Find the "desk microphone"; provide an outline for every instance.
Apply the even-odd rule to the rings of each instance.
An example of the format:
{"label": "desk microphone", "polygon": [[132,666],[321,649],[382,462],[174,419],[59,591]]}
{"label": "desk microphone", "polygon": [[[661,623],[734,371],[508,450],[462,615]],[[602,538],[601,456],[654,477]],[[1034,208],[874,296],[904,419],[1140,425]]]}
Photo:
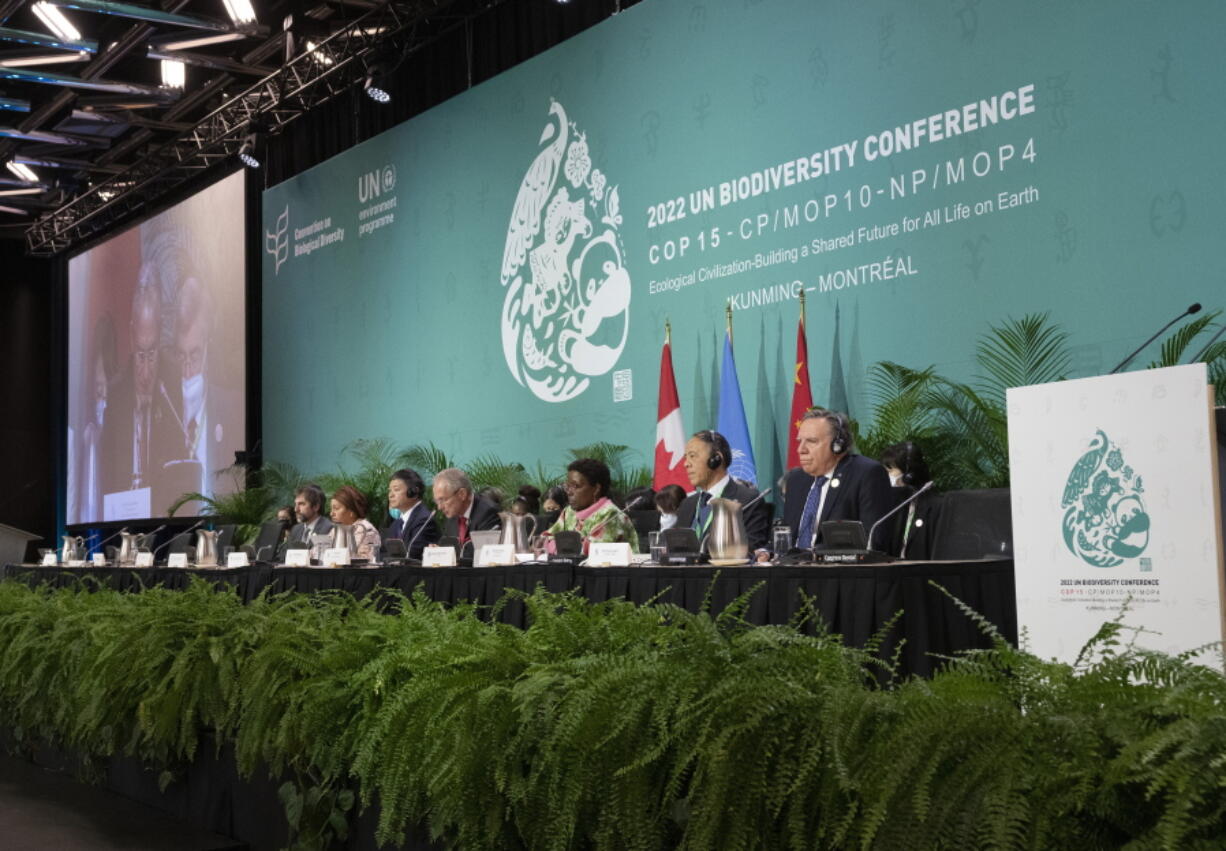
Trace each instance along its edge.
{"label": "desk microphone", "polygon": [[741,506],[743,510],[767,496],[772,492],[773,488],[768,488],[763,491],[757,496],[752,499],[748,502]]}
{"label": "desk microphone", "polygon": [[1183,312],[1167,323],[1157,332],[1149,338],[1130,354],[1113,369],[1107,374],[1115,374],[1122,370],[1133,358],[1174,324],[1185,317],[1196,313],[1200,311],[1202,307],[1200,303],[1193,303]]}
{"label": "desk microphone", "polygon": [[167,528],[167,524],[163,524],[149,532],[140,534],[140,542],[137,549],[146,547],[146,543],[152,536],[154,540],[157,533]]}
{"label": "desk microphone", "polygon": [[411,553],[411,548],[413,544],[422,533],[426,527],[432,522],[435,515],[435,511],[427,509],[428,513],[426,521],[420,525],[418,530],[411,538],[406,546],[406,558],[412,558]]}
{"label": "desk microphone", "polygon": [[181,535],[188,534],[206,522],[209,518],[206,517],[199,520],[194,524],[183,531],[171,536],[168,540],[158,547],[153,552],[155,564],[157,555],[159,552],[167,547],[172,543]]}
{"label": "desk microphone", "polygon": [[875,522],[870,528],[866,542],[866,550],[872,551],[872,542],[874,533],[878,527],[886,520],[916,500],[921,495],[931,489],[934,485],[934,481],[929,481],[918,490],[906,499],[901,502]]}
{"label": "desk microphone", "polygon": [[[614,502],[614,507],[618,514],[629,519],[627,512],[632,508],[642,502],[646,499],[646,495],[641,495],[630,501],[624,508],[618,507]],[[590,537],[603,529],[613,518],[611,517],[592,529],[590,534],[586,537]]]}
{"label": "desk microphone", "polygon": [[121,529],[103,540],[96,546],[105,554],[105,545],[109,542],[114,540],[114,539],[127,532],[127,527],[122,527]]}

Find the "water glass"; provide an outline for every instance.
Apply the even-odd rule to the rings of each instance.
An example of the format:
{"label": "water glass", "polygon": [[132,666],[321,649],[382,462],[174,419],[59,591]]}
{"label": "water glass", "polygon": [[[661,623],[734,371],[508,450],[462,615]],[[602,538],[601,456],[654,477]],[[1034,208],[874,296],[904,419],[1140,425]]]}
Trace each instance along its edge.
{"label": "water glass", "polygon": [[791,529],[786,526],[781,525],[773,527],[772,544],[772,549],[776,557],[779,558],[788,552],[792,546],[792,540]]}
{"label": "water glass", "polygon": [[649,545],[650,561],[655,564],[664,564],[666,557],[666,552],[661,531],[651,531],[649,534]]}

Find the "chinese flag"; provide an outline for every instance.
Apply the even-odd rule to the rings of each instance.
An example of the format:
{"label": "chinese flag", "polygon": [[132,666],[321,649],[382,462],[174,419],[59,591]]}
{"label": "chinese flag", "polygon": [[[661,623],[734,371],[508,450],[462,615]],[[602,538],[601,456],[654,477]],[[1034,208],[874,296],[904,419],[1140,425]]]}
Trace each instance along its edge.
{"label": "chinese flag", "polygon": [[797,448],[798,429],[801,419],[807,410],[812,407],[812,398],[808,366],[804,303],[802,294],[800,315],[798,325],[796,362],[794,368],[794,379],[790,423],[788,435],[788,448],[787,465],[789,469],[800,466]]}
{"label": "chinese flag", "polygon": [[686,440],[672,362],[669,335],[666,339],[662,350],[659,386],[658,415],[655,452],[653,487],[656,491],[669,484],[676,484],[689,491],[689,481],[682,464]]}

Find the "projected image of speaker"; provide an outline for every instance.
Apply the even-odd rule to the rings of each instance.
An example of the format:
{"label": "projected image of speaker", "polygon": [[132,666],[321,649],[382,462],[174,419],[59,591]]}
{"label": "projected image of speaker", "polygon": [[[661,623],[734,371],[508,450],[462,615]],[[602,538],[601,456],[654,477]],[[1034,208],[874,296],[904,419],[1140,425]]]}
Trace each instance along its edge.
{"label": "projected image of speaker", "polygon": [[[165,517],[171,504],[187,493],[211,497],[234,491],[239,481],[219,472],[232,465],[235,452],[246,448],[244,180],[241,172],[223,180],[149,220],[69,259],[69,400],[67,521],[72,524]],[[191,501],[175,514],[194,515],[200,504]]]}

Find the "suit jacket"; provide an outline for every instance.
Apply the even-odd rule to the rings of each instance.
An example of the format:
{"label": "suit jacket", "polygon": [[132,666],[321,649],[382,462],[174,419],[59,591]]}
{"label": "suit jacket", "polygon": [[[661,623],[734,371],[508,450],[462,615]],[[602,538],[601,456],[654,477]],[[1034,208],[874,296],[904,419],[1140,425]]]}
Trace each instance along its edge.
{"label": "suit jacket", "polygon": [[433,512],[422,502],[412,508],[408,515],[403,515],[391,524],[386,537],[399,539],[405,543],[408,550],[408,558],[420,559],[425,546],[436,542],[441,535]]}
{"label": "suit jacket", "polygon": [[[754,550],[769,548],[770,518],[765,500],[759,500],[743,511],[748,544],[751,554]],[[755,488],[743,486],[731,478],[719,497],[737,501],[743,506],[759,496],[759,491]],[[676,528],[692,528],[699,500],[699,493],[693,493],[686,497],[678,508]]]}
{"label": "suit jacket", "polygon": [[[911,560],[931,560],[934,552],[935,532],[944,496],[940,492],[929,491],[913,503],[912,510],[905,508],[899,512],[902,516],[891,552]],[[908,496],[914,490],[907,488]]]}
{"label": "suit jacket", "polygon": [[[470,536],[473,531],[479,531],[501,529],[501,524],[498,508],[492,503],[475,495],[468,526]],[[458,517],[454,518],[447,518],[444,530],[447,537],[459,538],[459,530]]]}
{"label": "suit jacket", "polygon": [[[827,486],[826,499],[817,526],[816,544],[822,544],[820,523],[829,520],[859,520],[867,531],[895,505],[895,499],[886,470],[875,460],[859,455],[848,455],[840,460]],[[798,535],[804,506],[814,478],[798,467],[787,473],[784,521],[794,535]],[[799,540],[796,546],[805,546]],[[877,535],[885,534],[879,529]],[[839,487],[833,486],[836,480]]]}
{"label": "suit jacket", "polygon": [[[319,535],[330,533],[332,529],[332,522],[328,517],[321,515],[316,521],[314,533]],[[303,542],[303,536],[306,524],[302,523],[297,523],[292,528],[286,540],[289,543],[294,543]],[[305,541],[305,543],[313,543],[310,541]]]}
{"label": "suit jacket", "polygon": [[[134,376],[130,370],[111,386],[108,395],[99,460],[102,493],[112,493],[131,489],[134,483],[134,458],[135,410],[136,404]],[[190,487],[179,487],[180,483],[169,479],[163,473],[164,464],[176,457],[183,440],[173,411],[155,386],[151,401],[144,484],[151,487],[151,511],[153,516],[164,516],[169,503],[186,491],[199,490],[198,484],[189,482]],[[103,520],[100,510],[99,517],[90,519]]]}

